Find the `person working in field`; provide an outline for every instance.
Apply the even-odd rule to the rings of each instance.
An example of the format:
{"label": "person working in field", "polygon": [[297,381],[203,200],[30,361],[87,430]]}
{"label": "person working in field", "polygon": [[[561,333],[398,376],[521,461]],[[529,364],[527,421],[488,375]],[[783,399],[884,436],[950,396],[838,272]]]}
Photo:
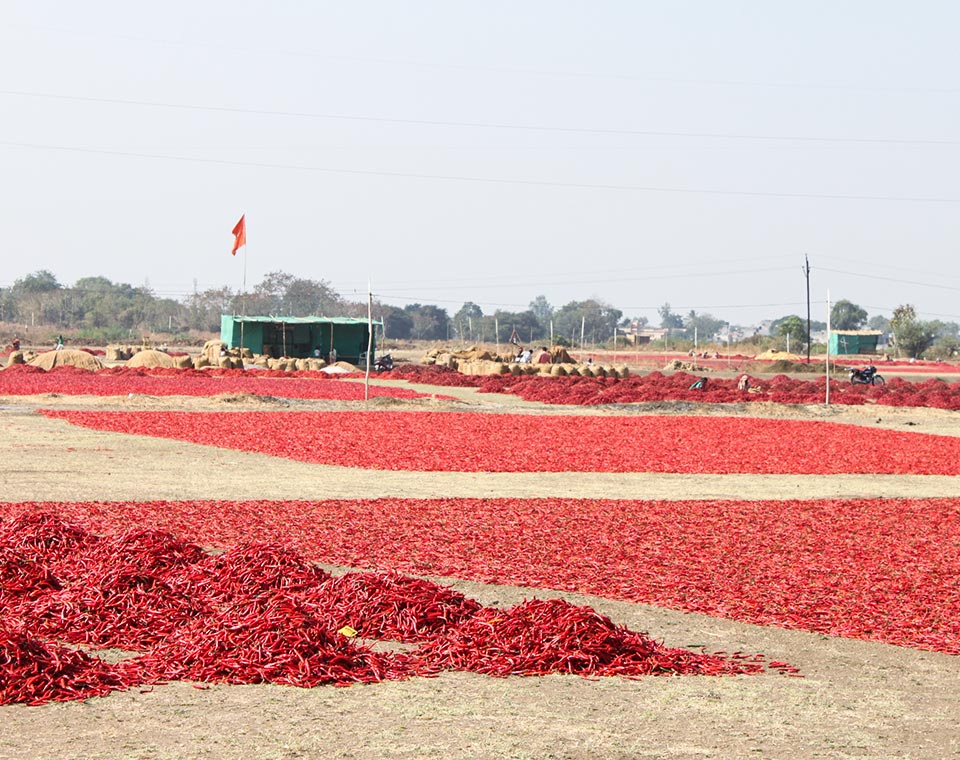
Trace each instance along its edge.
{"label": "person working in field", "polygon": [[748,391],[750,387],[750,383],[748,375],[745,374],[739,379],[738,384],[738,390],[743,391]]}
{"label": "person working in field", "polygon": [[537,362],[539,364],[548,364],[552,363],[552,358],[550,353],[546,347],[540,347]]}
{"label": "person working in field", "polygon": [[706,386],[708,381],[708,377],[701,377],[695,382],[690,386],[690,390],[704,390]]}

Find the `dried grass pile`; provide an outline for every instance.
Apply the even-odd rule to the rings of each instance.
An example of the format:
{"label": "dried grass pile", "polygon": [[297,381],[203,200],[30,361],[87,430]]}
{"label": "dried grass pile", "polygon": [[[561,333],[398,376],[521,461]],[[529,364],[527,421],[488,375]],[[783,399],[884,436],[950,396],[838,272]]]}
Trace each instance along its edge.
{"label": "dried grass pile", "polygon": [[779,351],[775,349],[770,349],[754,357],[755,360],[772,360],[776,361],[781,360],[791,362],[797,362],[801,361],[801,358],[795,354],[784,351]]}
{"label": "dried grass pile", "polygon": [[144,350],[134,354],[126,366],[133,367],[144,367],[151,368],[155,367],[174,368],[177,364],[174,358],[163,352],[155,350]]}
{"label": "dried grass pile", "polygon": [[68,349],[46,351],[40,354],[31,360],[29,364],[48,371],[58,366],[72,366],[89,370],[98,370],[104,366],[100,359],[84,351]]}
{"label": "dried grass pile", "polygon": [[221,353],[226,351],[227,347],[226,343],[220,340],[209,340],[204,344],[201,355],[215,366],[219,364],[219,360]]}

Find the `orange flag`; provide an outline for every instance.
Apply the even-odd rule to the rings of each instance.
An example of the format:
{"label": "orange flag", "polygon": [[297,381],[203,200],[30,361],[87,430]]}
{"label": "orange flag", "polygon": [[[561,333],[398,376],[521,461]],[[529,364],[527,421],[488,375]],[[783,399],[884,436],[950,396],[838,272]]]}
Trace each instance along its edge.
{"label": "orange flag", "polygon": [[246,244],[245,227],[245,213],[240,219],[231,232],[235,237],[235,241],[232,250],[232,255],[236,255],[237,250]]}

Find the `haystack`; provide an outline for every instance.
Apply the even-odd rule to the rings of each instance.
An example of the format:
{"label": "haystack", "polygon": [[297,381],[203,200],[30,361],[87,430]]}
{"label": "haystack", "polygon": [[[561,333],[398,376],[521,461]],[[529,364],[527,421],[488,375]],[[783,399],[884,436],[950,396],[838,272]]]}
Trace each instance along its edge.
{"label": "haystack", "polygon": [[80,350],[63,349],[49,351],[39,354],[28,363],[46,370],[61,366],[73,366],[84,369],[97,370],[103,368],[103,363],[96,356]]}
{"label": "haystack", "polygon": [[227,344],[220,340],[209,340],[204,345],[201,354],[211,362],[216,365],[219,364],[219,359],[222,352],[226,351]]}
{"label": "haystack", "polygon": [[669,371],[682,371],[696,373],[707,371],[706,369],[695,362],[688,362],[678,359],[674,359],[666,364],[663,369]]}
{"label": "haystack", "polygon": [[510,374],[511,370],[506,363],[489,360],[474,360],[460,362],[457,369],[461,374],[470,375],[497,375]]}
{"label": "haystack", "polygon": [[456,350],[449,348],[436,348],[428,350],[420,362],[421,364],[446,366],[455,369],[460,361],[487,361],[495,359],[488,351],[476,346],[472,346],[466,349]]}
{"label": "haystack", "polygon": [[797,362],[802,361],[800,357],[794,354],[784,351],[779,351],[775,349],[771,349],[753,357],[756,360],[783,360],[793,362]]}
{"label": "haystack", "polygon": [[26,363],[25,362],[23,351],[13,351],[8,355],[7,362],[7,366],[12,366]]}
{"label": "haystack", "polygon": [[112,344],[106,347],[105,352],[105,361],[110,362],[115,362],[128,360],[136,353],[136,349],[130,346],[124,346]]}
{"label": "haystack", "polygon": [[144,350],[136,353],[128,362],[127,366],[132,367],[144,367],[151,368],[155,367],[172,368],[178,366],[173,357],[163,352],[155,350]]}

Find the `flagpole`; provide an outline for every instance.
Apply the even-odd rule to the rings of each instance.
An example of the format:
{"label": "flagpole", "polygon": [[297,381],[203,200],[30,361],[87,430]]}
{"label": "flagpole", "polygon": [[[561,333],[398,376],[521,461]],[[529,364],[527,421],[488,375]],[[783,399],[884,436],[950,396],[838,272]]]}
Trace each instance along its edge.
{"label": "flagpole", "polygon": [[[241,298],[240,337],[239,355],[240,361],[240,368],[244,369],[243,353],[245,337],[244,333],[245,327],[246,307],[245,303],[246,295],[246,269],[247,265],[246,250],[243,254],[243,277]],[[231,253],[235,257],[240,247],[246,248],[245,215],[244,213],[231,231],[234,236],[234,242]],[[231,345],[235,336],[234,329],[237,315],[234,308],[230,336]],[[231,305],[235,306],[235,299]]]}
{"label": "flagpole", "polygon": [[825,405],[830,406],[830,342],[831,320],[830,292],[827,288],[826,306],[827,312],[826,316],[827,326],[827,347],[825,359]]}
{"label": "flagpole", "polygon": [[246,297],[246,270],[247,262],[246,245],[244,247],[243,282],[241,296],[241,309],[242,313],[241,324],[240,345],[240,349],[241,367],[243,363],[244,335],[246,311],[245,301]]}
{"label": "flagpole", "polygon": [[371,355],[373,339],[372,304],[372,291],[370,282],[368,279],[368,339],[366,355],[365,380],[365,394],[364,398],[365,402],[369,400],[369,385],[371,366]]}

